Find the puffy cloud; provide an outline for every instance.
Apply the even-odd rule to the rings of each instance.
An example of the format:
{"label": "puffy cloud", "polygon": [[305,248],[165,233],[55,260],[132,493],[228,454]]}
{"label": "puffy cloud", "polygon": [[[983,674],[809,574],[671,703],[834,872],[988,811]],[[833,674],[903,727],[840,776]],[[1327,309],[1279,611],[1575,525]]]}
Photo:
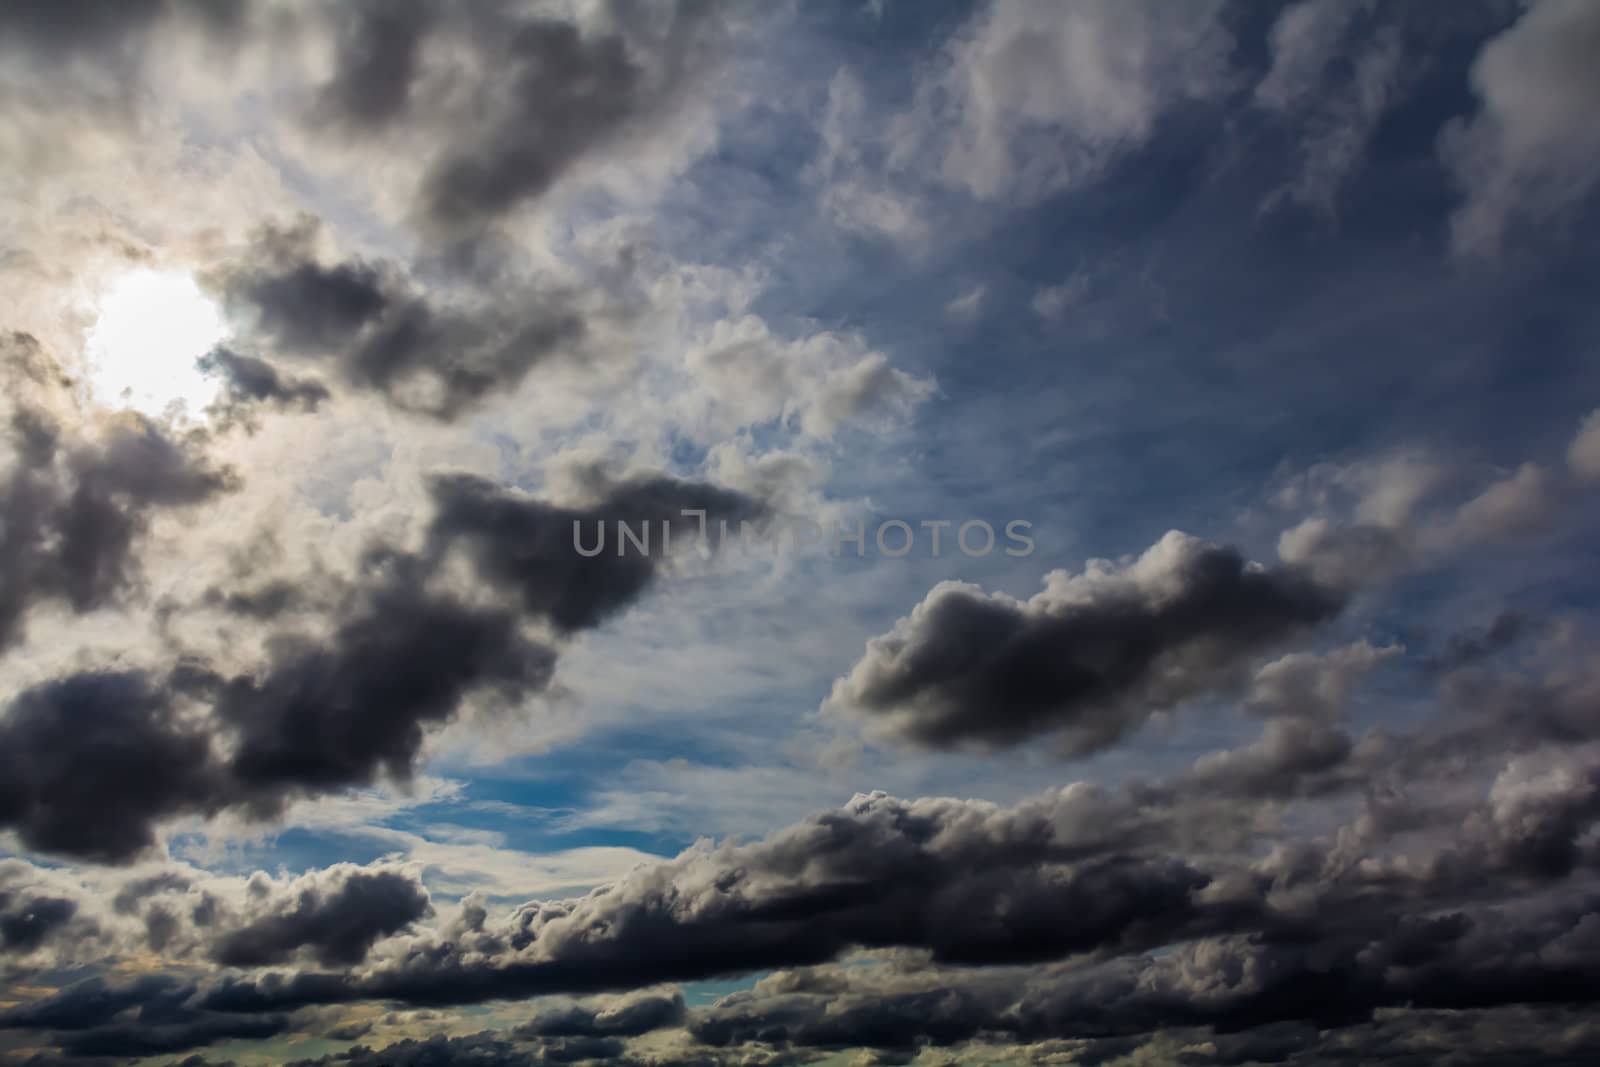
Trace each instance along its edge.
{"label": "puffy cloud", "polygon": [[[428,896],[414,878],[399,870],[368,871],[345,865],[303,877],[288,887],[274,906],[221,936],[212,949],[215,960],[228,966],[255,966],[281,962],[291,957],[297,949],[307,949],[318,962],[328,966],[359,963],[377,940],[405,929],[430,911]],[[261,894],[270,892],[262,881]]]}
{"label": "puffy cloud", "polygon": [[182,812],[207,812],[218,804],[220,778],[209,734],[181,711],[161,683],[138,671],[81,673],[34,686],[13,699],[0,724],[0,825],[15,829],[25,845],[38,850],[72,854],[103,861],[127,859],[154,844],[153,820]]}
{"label": "puffy cloud", "polygon": [[948,68],[922,88],[927,120],[939,125],[928,134],[937,148],[937,166],[942,177],[981,198],[1034,197],[1093,178],[1124,151],[1143,142],[1166,111],[1188,101],[1208,99],[1228,87],[1231,36],[1220,18],[1222,4],[1208,2],[1187,4],[1175,11],[1160,4],[1096,2],[1062,8],[1049,2],[993,3],[973,18],[949,49]]}
{"label": "puffy cloud", "polygon": [[1600,11],[1585,0],[1546,0],[1529,6],[1512,26],[1484,45],[1471,69],[1471,85],[1481,104],[1477,115],[1446,130],[1440,147],[1466,198],[1452,220],[1452,239],[1459,253],[1488,256],[1499,249],[1509,228],[1518,222],[1547,223],[1577,206],[1591,191],[1600,166],[1600,135],[1588,118],[1600,104],[1600,78],[1591,59],[1600,34]]}
{"label": "puffy cloud", "polygon": [[[439,476],[431,484],[436,511],[429,529],[430,552],[443,553],[455,547],[466,554],[486,582],[515,591],[524,610],[568,631],[594,627],[638,597],[667,562],[673,539],[686,548],[703,530],[700,517],[685,512],[702,512],[706,522],[758,520],[766,514],[765,504],[738,491],[661,476],[639,476],[613,482],[603,471],[583,470],[590,499],[579,508],[555,506],[468,475]],[[618,523],[654,539],[649,552],[623,547]]]}
{"label": "puffy cloud", "polygon": [[[0,1025],[54,1031],[61,1048],[166,1040],[160,1026],[112,1022],[131,1007],[183,1021],[183,1041],[233,1033],[225,1017],[281,1024],[319,1006],[374,1000],[428,1007],[632,987],[633,995],[543,1002],[506,1041],[532,1056],[602,1047],[614,1058],[634,1036],[686,1025],[698,1042],[741,1054],[751,1041],[777,1052],[872,1046],[903,1052],[965,1041],[1093,1041],[1192,1030],[1196,1042],[1283,1023],[1343,1031],[1390,1009],[1476,1011],[1527,1002],[1585,1002],[1597,987],[1592,884],[1600,863],[1592,832],[1600,813],[1593,670],[1577,662],[1532,694],[1486,682],[1472,666],[1446,694],[1440,717],[1407,734],[1380,730],[1348,744],[1304,708],[1285,707],[1254,746],[1211,759],[1170,780],[1108,788],[1081,783],[1007,807],[976,801],[865,796],[751,843],[701,844],[574,900],[531,902],[497,918],[471,900],[446,920],[376,943],[365,966],[205,980],[85,984],[11,1010]],[[224,895],[198,938],[207,947],[304,911],[308,885],[323,903],[358,873],[344,869]],[[659,982],[826,964],[864,948],[878,951],[879,964],[776,974],[708,1009],[685,1009],[676,991],[647,988]],[[1307,827],[1291,816],[1294,797],[1336,794],[1361,803],[1348,825]],[[161,901],[210,892],[200,883],[139,878]],[[1379,652],[1356,646],[1330,656],[1320,672],[1357,671]],[[1293,659],[1264,676],[1274,682],[1319,673]]]}
{"label": "puffy cloud", "polygon": [[[558,651],[529,627],[540,622],[562,633],[593,627],[638,598],[669,558],[665,553],[605,553],[586,559],[577,552],[573,520],[680,525],[684,544],[696,523],[682,515],[683,508],[703,508],[712,519],[761,515],[764,505],[738,492],[659,476],[598,483],[588,510],[564,510],[467,476],[441,478],[433,484],[434,519],[420,555],[374,543],[353,577],[327,579],[328,630],[316,636],[289,627],[270,637],[262,663],[233,673],[192,655],[170,670],[80,671],[34,686],[16,697],[0,723],[6,777],[0,787],[0,826],[14,827],[31,848],[124,863],[154,844],[157,823],[181,815],[211,815],[228,808],[259,816],[278,813],[290,799],[374,783],[380,776],[409,780],[429,729],[448,723],[471,698],[514,704],[549,685]],[[482,586],[466,595],[449,585],[450,561],[459,550]],[[145,465],[137,476],[164,485],[161,468]]]}
{"label": "puffy cloud", "polygon": [[516,1028],[518,1036],[539,1037],[622,1037],[635,1036],[679,1024],[687,1013],[683,994],[676,989],[642,991],[619,996],[564,1001],[541,1001],[536,1008],[534,1016]]}
{"label": "puffy cloud", "polygon": [[1244,706],[1251,712],[1269,717],[1294,717],[1330,721],[1342,715],[1352,690],[1362,677],[1384,661],[1399,656],[1404,650],[1399,646],[1375,647],[1363,640],[1323,654],[1301,652],[1288,654],[1263,666],[1256,673]]}
{"label": "puffy cloud", "polygon": [[830,701],[835,708],[856,711],[884,733],[935,747],[1011,745],[1039,735],[1053,736],[1067,754],[1082,754],[1107,746],[1138,726],[1153,712],[1231,685],[1251,657],[1338,615],[1344,597],[1292,568],[1268,568],[1246,562],[1236,550],[1206,543],[1173,531],[1131,563],[1092,561],[1082,574],[1050,573],[1043,591],[1025,602],[960,583],[942,583],[888,634],[870,640],[866,654],[834,688]]}
{"label": "puffy cloud", "polygon": [[708,438],[774,420],[796,424],[808,435],[825,438],[849,420],[887,421],[905,417],[935,393],[933,380],[893,367],[884,353],[868,347],[860,336],[823,332],[789,342],[774,335],[766,322],[754,314],[718,321],[684,356],[685,367],[692,374],[696,390],[689,398],[688,424],[704,423]]}

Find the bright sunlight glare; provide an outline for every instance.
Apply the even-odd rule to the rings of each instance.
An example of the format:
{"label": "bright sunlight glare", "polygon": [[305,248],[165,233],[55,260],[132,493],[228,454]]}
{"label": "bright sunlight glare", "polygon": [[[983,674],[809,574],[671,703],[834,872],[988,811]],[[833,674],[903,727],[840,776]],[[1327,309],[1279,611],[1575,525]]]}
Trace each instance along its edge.
{"label": "bright sunlight glare", "polygon": [[87,335],[87,349],[93,393],[98,401],[112,407],[130,407],[149,415],[161,415],[176,403],[189,415],[198,418],[217,391],[217,383],[199,370],[195,363],[221,340],[227,332],[219,309],[188,275],[141,270],[117,279],[100,302],[98,319]]}

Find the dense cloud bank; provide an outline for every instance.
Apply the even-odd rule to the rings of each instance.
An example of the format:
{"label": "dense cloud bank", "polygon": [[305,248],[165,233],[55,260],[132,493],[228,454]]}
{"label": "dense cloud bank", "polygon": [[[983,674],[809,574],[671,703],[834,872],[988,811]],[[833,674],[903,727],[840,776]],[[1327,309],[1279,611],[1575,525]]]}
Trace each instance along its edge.
{"label": "dense cloud bank", "polygon": [[[1368,1026],[1390,1009],[1467,1011],[1589,1002],[1600,983],[1600,954],[1594,941],[1600,808],[1599,681],[1583,656],[1534,677],[1473,664],[1442,676],[1438,718],[1414,730],[1344,738],[1341,707],[1303,695],[1339,693],[1383,657],[1359,645],[1316,660],[1290,655],[1257,672],[1252,705],[1265,730],[1260,745],[1203,759],[1184,775],[1115,788],[1078,784],[1011,807],[952,799],[901,800],[875,793],[749,844],[703,844],[575,900],[532,902],[498,918],[472,902],[409,935],[426,903],[398,877],[343,871],[308,887],[288,886],[211,942],[214,959],[249,967],[278,961],[298,943],[315,969],[262,973],[186,986],[180,1000],[197,1019],[266,1020],[370,999],[426,1007],[614,990],[744,973],[785,971],[710,1008],[687,1011],[668,995],[605,1011],[536,1006],[516,1038],[617,1039],[680,1026],[709,1047],[912,1049],[994,1039],[1026,1043],[1144,1038],[1172,1028],[1231,1035],[1292,1023],[1330,1032]],[[1349,820],[1308,834],[1289,831],[1299,801],[1343,797],[1354,806]],[[1344,742],[1315,760],[1300,760],[1279,732],[1315,724]],[[44,1026],[99,985],[0,1018],[8,1026]],[[1216,760],[1243,759],[1259,746],[1257,774],[1215,774]],[[864,948],[889,953],[868,967],[826,967]],[[70,922],[76,907],[65,895],[48,912]],[[115,995],[140,1004],[155,993],[120,987]],[[49,929],[22,934],[42,946]]]}

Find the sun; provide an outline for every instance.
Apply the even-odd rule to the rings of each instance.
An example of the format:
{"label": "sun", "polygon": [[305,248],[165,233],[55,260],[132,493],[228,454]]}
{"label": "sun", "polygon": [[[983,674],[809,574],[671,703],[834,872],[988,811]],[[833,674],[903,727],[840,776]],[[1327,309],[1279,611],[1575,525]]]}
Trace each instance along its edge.
{"label": "sun", "polygon": [[199,417],[217,392],[217,382],[200,371],[195,362],[225,337],[227,330],[219,307],[200,290],[194,279],[185,274],[141,269],[116,279],[99,303],[99,315],[85,338],[91,388],[96,399],[107,406],[131,408],[156,417],[178,409],[188,416]]}

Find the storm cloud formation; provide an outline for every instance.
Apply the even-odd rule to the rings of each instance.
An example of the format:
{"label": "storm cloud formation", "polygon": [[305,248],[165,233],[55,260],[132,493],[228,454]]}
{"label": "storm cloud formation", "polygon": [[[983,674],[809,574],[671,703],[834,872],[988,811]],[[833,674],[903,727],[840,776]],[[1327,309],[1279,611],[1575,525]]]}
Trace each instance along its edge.
{"label": "storm cloud formation", "polygon": [[[1312,1062],[1383,1023],[1385,1010],[1466,1011],[1591,1003],[1600,973],[1594,937],[1600,780],[1592,752],[1600,732],[1593,665],[1577,663],[1535,687],[1461,667],[1445,679],[1440,717],[1408,732],[1374,730],[1316,766],[1282,767],[1279,788],[1264,790],[1204,774],[1210,755],[1185,775],[1113,788],[1080,783],[1013,805],[868,795],[751,843],[702,844],[576,899],[533,901],[497,918],[470,901],[439,927],[412,931],[427,900],[403,874],[343,869],[282,886],[201,934],[212,955],[242,965],[287,961],[296,945],[323,967],[176,986],[91,986],[0,1015],[0,1026],[81,1030],[61,1046],[112,1048],[134,1038],[106,1020],[128,1006],[173,1011],[183,1027],[139,1040],[209,1042],[256,1024],[269,1029],[306,1010],[373,1000],[428,1007],[620,989],[758,971],[781,972],[706,1009],[685,1009],[676,994],[641,993],[612,1002],[545,1003],[505,1042],[507,1054],[556,1056],[606,1040],[600,1059],[623,1055],[618,1039],[681,1026],[706,1050],[760,1047],[776,1055],[864,1047],[901,1055],[970,1042],[1082,1042],[1129,1049],[1177,1032],[1241,1051],[1287,1043]],[[1335,709],[1303,706],[1308,679],[1368,669],[1373,655],[1356,649],[1313,662],[1283,658],[1257,674],[1255,714],[1265,718],[1263,738],[1283,723],[1338,728]],[[1283,815],[1305,796],[1348,797],[1356,816],[1324,833],[1286,833]],[[881,954],[871,966],[828,967],[865,947]],[[1446,794],[1412,787],[1449,777],[1474,783]],[[718,1062],[710,1051],[685,1053],[684,1062]],[[349,969],[384,939],[363,970]],[[160,891],[195,892],[179,879]]]}
{"label": "storm cloud formation", "polygon": [[[288,629],[268,640],[265,658],[254,671],[229,675],[193,656],[163,676],[139,669],[74,674],[37,685],[18,695],[0,722],[0,764],[10,771],[0,783],[0,826],[14,827],[31,847],[104,861],[127,861],[153,844],[156,823],[170,817],[235,809],[260,817],[277,813],[290,799],[411,777],[428,730],[452,720],[469,697],[513,705],[549,685],[558,652],[535,628],[538,623],[564,634],[596,626],[637,599],[671,558],[663,552],[579,557],[573,542],[573,519],[681,524],[684,546],[696,524],[682,509],[702,509],[713,519],[761,515],[765,505],[736,491],[649,475],[608,485],[585,511],[560,508],[480,480],[455,475],[433,485],[434,517],[421,555],[375,544],[334,600],[328,633],[314,637]],[[440,575],[447,556],[462,551],[483,585],[474,599],[452,590]],[[146,466],[138,476],[165,484],[162,469]]]}
{"label": "storm cloud formation", "polygon": [[1174,531],[1126,566],[1097,562],[1079,576],[1056,571],[1047,577],[1045,590],[1026,602],[984,593],[969,585],[948,582],[936,588],[890,633],[870,641],[866,655],[834,688],[832,702],[839,707],[858,710],[891,735],[934,747],[1013,745],[1040,734],[1056,735],[1065,753],[1079,755],[1102,748],[1138,726],[1150,713],[1216,690],[1234,679],[1248,658],[1336,616],[1344,604],[1344,594],[1293,568],[1266,568],[1247,563],[1236,550],[1208,544]]}
{"label": "storm cloud formation", "polygon": [[360,963],[375,942],[407,927],[430,911],[428,896],[412,877],[397,871],[365,871],[347,868],[327,872],[327,876],[296,887],[292,895],[273,909],[223,936],[212,951],[217,962],[232,966],[254,966],[282,962],[302,947],[309,948],[317,962],[327,966]]}

